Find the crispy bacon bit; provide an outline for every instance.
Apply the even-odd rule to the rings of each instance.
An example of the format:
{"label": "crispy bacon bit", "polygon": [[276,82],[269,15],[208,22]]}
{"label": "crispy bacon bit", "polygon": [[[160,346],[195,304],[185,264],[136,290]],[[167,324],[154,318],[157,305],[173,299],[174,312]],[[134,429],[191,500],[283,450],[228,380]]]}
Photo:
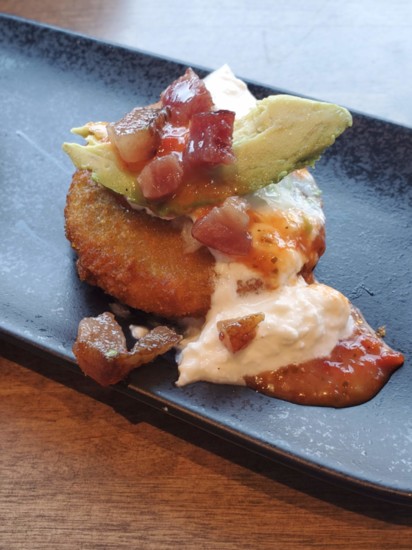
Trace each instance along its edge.
{"label": "crispy bacon bit", "polygon": [[107,127],[108,136],[110,140],[116,147],[122,159],[128,163],[138,163],[149,159],[155,154],[159,141],[159,130],[163,125],[167,118],[167,114],[166,109],[147,107],[145,108],[135,108],[116,123],[109,124]]}
{"label": "crispy bacon bit", "polygon": [[253,340],[256,336],[257,328],[258,324],[264,320],[265,316],[263,313],[259,313],[233,319],[224,320],[217,323],[217,328],[219,332],[219,338],[225,346],[231,353],[235,353],[247,347]]}
{"label": "crispy bacon bit", "polygon": [[157,157],[150,161],[143,169],[139,175],[137,180],[139,184],[144,197],[149,200],[161,200],[174,194],[181,184],[183,176],[183,172],[182,163],[176,153],[169,153],[168,155]]}
{"label": "crispy bacon bit", "polygon": [[186,161],[193,165],[208,164],[206,165],[229,164],[234,162],[235,158],[232,148],[232,138],[235,113],[227,110],[213,111],[215,112],[200,113],[193,115],[190,125],[189,139],[184,157]]}
{"label": "crispy bacon bit", "polygon": [[249,217],[243,209],[243,205],[235,199],[227,199],[222,206],[213,208],[204,216],[200,218],[193,224],[192,231],[192,236],[197,240],[206,246],[214,249],[226,254],[236,256],[245,256],[249,253],[252,243],[252,238],[248,230]]}
{"label": "crispy bacon bit", "polygon": [[78,335],[73,347],[74,354],[82,371],[103,386],[114,384],[122,380],[134,369],[146,363],[153,361],[156,357],[165,353],[179,343],[181,337],[172,330],[164,326],[156,327],[138,341],[130,351],[127,350],[125,337],[120,326],[115,319],[113,314],[106,312],[94,318],[85,318],[79,323]]}
{"label": "crispy bacon bit", "polygon": [[161,95],[163,105],[172,107],[171,120],[175,125],[186,125],[194,114],[197,113],[210,111],[213,107],[213,103],[212,98],[204,83],[192,69],[188,68],[183,76],[182,76],[169,85]]}

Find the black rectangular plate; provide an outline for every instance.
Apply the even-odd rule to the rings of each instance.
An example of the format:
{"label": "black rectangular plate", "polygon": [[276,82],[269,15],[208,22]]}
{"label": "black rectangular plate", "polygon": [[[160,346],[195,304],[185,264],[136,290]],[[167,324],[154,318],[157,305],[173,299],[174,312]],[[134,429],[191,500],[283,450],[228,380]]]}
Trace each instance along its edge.
{"label": "black rectangular plate", "polygon": [[[117,389],[248,448],[285,463],[384,498],[412,503],[412,374],[411,370],[412,254],[412,130],[355,113],[354,124],[322,158],[314,173],[324,193],[328,249],[317,270],[317,277],[345,293],[363,312],[373,328],[385,324],[389,344],[405,353],[406,361],[376,397],[364,405],[341,410],[299,406],[263,396],[245,388],[198,383],[180,390],[174,386],[177,372],[172,360],[153,367],[144,367],[132,375],[129,386],[119,385]],[[1,337],[54,358],[59,363],[75,364],[71,350],[80,318],[105,312],[112,300],[100,291],[78,281],[74,264],[75,258],[65,238],[63,212],[73,167],[61,150],[62,141],[70,140],[69,129],[90,120],[115,120],[136,105],[154,101],[166,85],[185,70],[181,64],[17,18],[0,15],[0,231],[0,277]],[[279,91],[251,84],[252,93],[260,97]]]}

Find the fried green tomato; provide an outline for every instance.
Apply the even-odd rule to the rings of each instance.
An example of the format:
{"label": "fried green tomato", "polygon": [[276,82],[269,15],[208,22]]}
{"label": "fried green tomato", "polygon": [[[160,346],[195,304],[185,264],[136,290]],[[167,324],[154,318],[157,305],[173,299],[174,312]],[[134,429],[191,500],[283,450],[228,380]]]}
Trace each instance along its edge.
{"label": "fried green tomato", "polygon": [[93,181],[88,171],[76,171],[69,190],[65,211],[66,235],[78,256],[77,268],[80,279],[99,287],[128,306],[165,317],[202,316],[208,311],[213,288],[214,258],[204,246],[193,252],[186,252],[187,244],[181,234],[181,228],[168,221],[155,218],[142,211],[133,210],[118,196]]}

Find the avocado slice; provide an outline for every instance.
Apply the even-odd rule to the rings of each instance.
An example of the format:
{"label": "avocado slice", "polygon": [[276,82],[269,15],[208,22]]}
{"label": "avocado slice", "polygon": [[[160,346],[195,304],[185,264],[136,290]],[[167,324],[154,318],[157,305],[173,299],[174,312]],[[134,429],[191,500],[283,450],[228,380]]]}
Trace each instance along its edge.
{"label": "avocado slice", "polygon": [[63,149],[70,157],[73,163],[78,169],[91,171],[93,179],[102,185],[124,196],[131,201],[140,204],[144,203],[144,198],[136,182],[136,175],[125,168],[122,163],[110,142],[107,141],[103,142],[98,142],[84,146],[77,143],[63,143]]}
{"label": "avocado slice", "polygon": [[345,108],[332,104],[285,95],[276,95],[263,99],[245,116],[236,121],[233,136],[233,148],[236,160],[233,165],[216,167],[208,174],[185,181],[175,196],[162,202],[149,202],[144,199],[137,183],[138,172],[131,172],[121,160],[112,144],[104,136],[101,125],[89,123],[72,131],[86,138],[87,144],[65,143],[62,148],[71,158],[77,168],[91,170],[93,179],[112,190],[123,195],[131,201],[148,208],[155,214],[162,217],[173,217],[191,212],[201,206],[221,203],[229,196],[248,194],[272,183],[276,183],[292,171],[313,164],[319,157],[352,122],[352,117]]}
{"label": "avocado slice", "polygon": [[234,124],[233,146],[239,178],[249,193],[272,183],[276,183],[292,171],[307,166],[313,166],[325,149],[333,144],[336,138],[348,127],[352,125],[352,117],[346,109],[334,104],[315,101],[288,95],[277,95],[268,97],[258,102],[255,108]]}

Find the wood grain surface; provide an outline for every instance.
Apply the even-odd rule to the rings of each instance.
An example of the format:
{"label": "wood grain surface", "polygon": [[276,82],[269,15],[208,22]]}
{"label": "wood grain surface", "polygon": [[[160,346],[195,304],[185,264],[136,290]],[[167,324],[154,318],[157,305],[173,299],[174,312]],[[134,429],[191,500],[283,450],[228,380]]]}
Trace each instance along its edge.
{"label": "wood grain surface", "polygon": [[0,548],[312,548],[410,548],[412,539],[412,509],[368,498],[311,478],[232,445],[108,390],[96,387],[93,382],[58,365],[36,358],[17,348],[2,343],[0,369],[0,418],[1,424],[0,483]]}
{"label": "wood grain surface", "polygon": [[[330,548],[377,549],[412,548],[412,508],[376,500],[312,478],[237,447],[107,389],[98,388],[93,382],[55,362],[40,359],[15,346],[0,341],[0,549],[108,548],[206,548],[226,549],[237,548]],[[0,0],[0,10],[149,50],[130,29],[151,25],[155,29],[166,30],[166,22],[158,3],[149,8],[149,2],[81,0],[42,1],[32,0],[10,1]],[[268,33],[266,12],[268,1],[250,13],[248,24]],[[200,2],[160,4],[170,11],[172,4],[191,6],[187,17],[199,22]],[[181,31],[181,42],[189,44],[199,29],[195,27]],[[235,5],[246,8],[244,3],[223,2],[220,7],[226,15],[235,13]],[[174,42],[173,36],[164,35],[160,41],[166,56],[168,40]],[[212,66],[215,59],[203,57],[200,63]],[[291,2],[296,10],[304,8],[305,2]],[[370,109],[380,111],[378,100]],[[196,63],[197,51],[191,50],[192,59]],[[288,17],[294,15],[289,4]],[[296,12],[296,25],[301,14]]]}

